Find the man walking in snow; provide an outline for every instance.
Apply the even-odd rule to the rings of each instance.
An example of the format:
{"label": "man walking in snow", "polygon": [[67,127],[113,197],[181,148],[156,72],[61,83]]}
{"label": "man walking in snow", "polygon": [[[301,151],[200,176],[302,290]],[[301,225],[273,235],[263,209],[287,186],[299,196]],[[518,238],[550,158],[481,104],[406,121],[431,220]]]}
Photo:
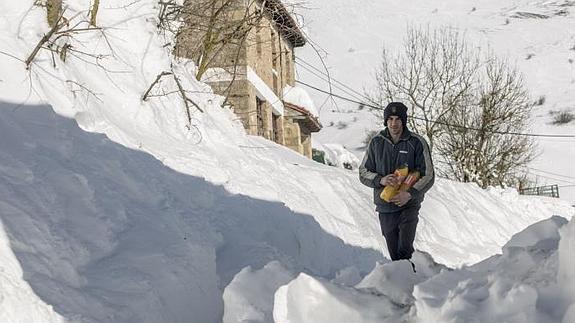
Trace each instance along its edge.
{"label": "man walking in snow", "polygon": [[[407,108],[402,102],[390,102],[384,110],[384,119],[386,128],[380,132],[370,141],[359,169],[360,181],[365,185],[373,188],[374,200],[379,217],[381,229],[385,238],[390,257],[393,261],[403,259],[410,259],[414,251],[413,244],[415,236],[419,212],[425,193],[433,185],[435,176],[429,147],[424,138],[408,130],[407,125]],[[410,170],[418,170],[422,176],[409,190],[400,192],[388,202],[381,199],[380,194],[385,186],[399,184],[397,176],[393,174],[396,168],[406,163]]]}

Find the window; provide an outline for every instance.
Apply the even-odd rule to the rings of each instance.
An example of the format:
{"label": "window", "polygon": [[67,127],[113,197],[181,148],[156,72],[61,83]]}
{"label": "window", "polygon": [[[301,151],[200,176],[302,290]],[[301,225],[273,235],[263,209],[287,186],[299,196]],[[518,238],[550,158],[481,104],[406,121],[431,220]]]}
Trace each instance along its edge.
{"label": "window", "polygon": [[264,122],[263,124],[264,119],[263,115],[264,109],[263,104],[264,106],[264,101],[256,97],[256,104],[257,124],[257,135],[260,136],[264,136]]}

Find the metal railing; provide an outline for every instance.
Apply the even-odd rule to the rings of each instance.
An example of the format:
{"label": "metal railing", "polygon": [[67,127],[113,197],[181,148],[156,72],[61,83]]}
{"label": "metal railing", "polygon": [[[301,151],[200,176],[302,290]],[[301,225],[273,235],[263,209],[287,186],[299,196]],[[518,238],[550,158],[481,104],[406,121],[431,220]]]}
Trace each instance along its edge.
{"label": "metal railing", "polygon": [[531,195],[546,196],[550,197],[559,198],[559,190],[558,185],[546,185],[548,186],[543,186],[519,189],[519,194],[524,195]]}

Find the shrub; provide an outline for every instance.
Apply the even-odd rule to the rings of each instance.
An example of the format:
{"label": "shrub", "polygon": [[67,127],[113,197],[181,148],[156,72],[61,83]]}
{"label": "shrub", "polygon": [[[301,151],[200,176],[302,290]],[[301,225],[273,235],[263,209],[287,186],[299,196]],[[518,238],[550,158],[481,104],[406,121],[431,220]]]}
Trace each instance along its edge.
{"label": "shrub", "polygon": [[561,125],[569,123],[574,120],[575,120],[575,114],[567,110],[562,110],[564,111],[559,111],[551,114],[554,116],[553,119],[552,124],[557,125]]}
{"label": "shrub", "polygon": [[348,127],[348,123],[341,121],[340,120],[337,124],[337,129],[341,130],[344,129]]}

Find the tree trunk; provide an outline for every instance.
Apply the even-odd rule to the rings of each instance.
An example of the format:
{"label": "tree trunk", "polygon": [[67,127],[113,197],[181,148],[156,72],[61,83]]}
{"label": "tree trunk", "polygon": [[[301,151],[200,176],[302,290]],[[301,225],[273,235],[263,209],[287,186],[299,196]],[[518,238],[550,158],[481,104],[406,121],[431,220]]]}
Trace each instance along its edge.
{"label": "tree trunk", "polygon": [[90,12],[90,23],[92,26],[96,26],[96,20],[100,2],[100,0],[94,0],[94,2]]}

